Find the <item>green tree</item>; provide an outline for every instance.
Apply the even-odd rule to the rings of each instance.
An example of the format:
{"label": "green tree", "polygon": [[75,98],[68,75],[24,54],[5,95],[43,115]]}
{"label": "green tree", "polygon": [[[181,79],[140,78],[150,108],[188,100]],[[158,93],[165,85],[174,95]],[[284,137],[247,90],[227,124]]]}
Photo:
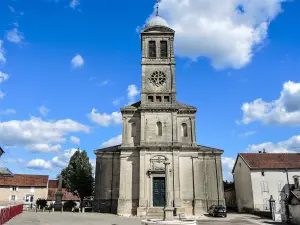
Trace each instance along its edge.
{"label": "green tree", "polygon": [[64,169],[62,171],[62,176],[64,183],[65,188],[70,192],[79,197],[81,201],[81,208],[84,197],[90,196],[93,194],[94,186],[94,180],[91,163],[89,162],[89,158],[86,151],[81,151],[78,149],[73,155],[70,159],[68,166]]}

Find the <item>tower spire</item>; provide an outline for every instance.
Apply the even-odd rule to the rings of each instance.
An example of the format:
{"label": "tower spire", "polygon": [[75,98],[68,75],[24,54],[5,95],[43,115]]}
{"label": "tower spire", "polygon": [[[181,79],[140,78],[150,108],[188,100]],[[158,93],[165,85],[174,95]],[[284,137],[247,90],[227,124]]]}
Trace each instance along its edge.
{"label": "tower spire", "polygon": [[159,0],[156,0],[156,16],[159,16]]}

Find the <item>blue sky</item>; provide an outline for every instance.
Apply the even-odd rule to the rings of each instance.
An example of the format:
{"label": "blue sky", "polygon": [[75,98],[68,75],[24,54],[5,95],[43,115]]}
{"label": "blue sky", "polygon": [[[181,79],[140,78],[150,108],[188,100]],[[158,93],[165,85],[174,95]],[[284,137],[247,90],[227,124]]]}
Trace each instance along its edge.
{"label": "blue sky", "polygon": [[[79,148],[87,150],[93,164],[95,159],[93,150],[111,144],[118,143],[122,129],[119,110],[123,106],[131,102],[139,100],[139,91],[141,87],[141,55],[139,31],[153,12],[154,0],[142,1],[31,0],[1,0],[0,5],[0,145],[6,152],[0,162],[16,173],[30,173],[49,174],[54,178],[67,162],[74,149]],[[199,144],[224,149],[223,166],[225,179],[231,179],[229,172],[238,152],[256,152],[265,148],[269,152],[300,152],[300,62],[299,1],[267,0],[262,2],[254,0],[247,1],[217,0],[213,3],[202,0],[189,0],[184,3],[178,0],[161,0],[160,13],[176,32],[175,42],[177,67],[176,68],[178,100],[197,107],[197,140]]]}

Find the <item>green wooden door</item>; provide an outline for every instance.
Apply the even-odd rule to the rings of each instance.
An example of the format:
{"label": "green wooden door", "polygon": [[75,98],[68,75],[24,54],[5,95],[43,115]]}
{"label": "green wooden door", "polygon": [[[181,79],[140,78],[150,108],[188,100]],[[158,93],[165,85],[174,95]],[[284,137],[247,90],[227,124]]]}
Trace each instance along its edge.
{"label": "green wooden door", "polygon": [[165,178],[163,177],[154,177],[153,180],[153,206],[156,207],[164,207],[165,205]]}

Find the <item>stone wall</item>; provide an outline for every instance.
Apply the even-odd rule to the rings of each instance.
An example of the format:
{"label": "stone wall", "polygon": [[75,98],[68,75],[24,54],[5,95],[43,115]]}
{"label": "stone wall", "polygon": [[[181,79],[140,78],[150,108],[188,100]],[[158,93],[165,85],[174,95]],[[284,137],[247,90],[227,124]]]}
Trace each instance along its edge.
{"label": "stone wall", "polygon": [[96,162],[96,166],[95,193],[93,206],[95,211],[106,213],[117,213],[118,202],[119,194],[120,170],[120,158],[119,153],[105,153],[97,156]]}

